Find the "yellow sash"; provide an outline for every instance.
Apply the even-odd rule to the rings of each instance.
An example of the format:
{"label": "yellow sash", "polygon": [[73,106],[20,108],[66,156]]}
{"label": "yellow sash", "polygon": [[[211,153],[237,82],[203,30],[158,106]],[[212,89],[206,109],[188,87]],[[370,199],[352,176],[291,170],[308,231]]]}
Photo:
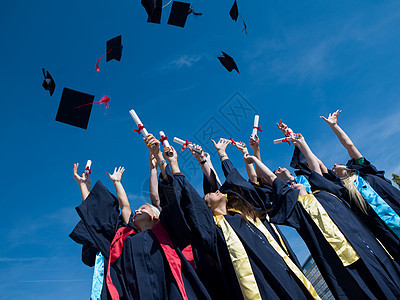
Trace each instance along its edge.
{"label": "yellow sash", "polygon": [[[293,262],[281,247],[259,218],[256,218],[256,221],[248,217],[247,220],[255,226],[266,238],[270,244],[274,249],[282,258],[291,271],[295,274],[299,281],[303,283],[304,286],[309,292],[314,299],[320,299],[313,286],[312,285],[302,272]],[[241,212],[235,209],[229,209],[229,211],[233,211],[241,214]]]}
{"label": "yellow sash", "polygon": [[225,240],[235,272],[244,299],[258,300],[262,299],[252,270],[251,265],[244,247],[236,233],[227,221],[223,215],[213,216],[217,226],[220,227],[223,233]]}
{"label": "yellow sash", "polygon": [[323,207],[316,198],[313,194],[308,194],[303,196],[299,196],[298,200],[309,215],[318,227],[327,241],[331,245],[342,262],[345,267],[357,261],[360,257],[351,245],[346,239],[344,235],[330,217]]}

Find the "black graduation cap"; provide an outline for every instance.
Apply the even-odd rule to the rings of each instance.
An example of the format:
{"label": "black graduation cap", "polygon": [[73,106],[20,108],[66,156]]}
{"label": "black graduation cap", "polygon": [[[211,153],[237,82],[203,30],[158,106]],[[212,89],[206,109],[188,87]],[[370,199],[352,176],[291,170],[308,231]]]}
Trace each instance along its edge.
{"label": "black graduation cap", "polygon": [[44,89],[49,91],[50,92],[50,96],[52,96],[54,92],[56,84],[55,83],[52,77],[48,71],[44,71],[46,70],[43,68],[42,69],[43,73],[44,77],[45,77],[43,82],[42,85]]}
{"label": "black graduation cap", "polygon": [[225,53],[226,52],[221,51],[223,55],[219,56],[218,58],[223,66],[230,72],[234,69],[239,73],[238,67],[237,66],[235,62],[232,57]]}
{"label": "black graduation cap", "polygon": [[235,0],[235,1],[229,13],[232,19],[236,22],[238,18],[239,14],[237,3],[237,1]]}
{"label": "black graduation cap", "polygon": [[95,96],[84,93],[67,88],[64,87],[56,118],[56,122],[57,121],[74,126],[84,129],[87,129],[88,124],[91,112],[93,101]]}
{"label": "black graduation cap", "polygon": [[[238,5],[236,0],[235,1],[229,13],[233,21],[234,20],[236,22],[239,16]],[[243,23],[243,27],[242,32],[244,31],[247,35],[247,26],[241,15],[240,16],[240,17]]]}
{"label": "black graduation cap", "polygon": [[180,27],[184,27],[188,16],[191,11],[190,7],[190,3],[186,3],[177,1],[173,1],[171,10],[170,15],[168,20],[168,24]]}
{"label": "black graduation cap", "polygon": [[106,47],[106,51],[107,55],[106,56],[106,60],[107,62],[113,59],[120,61],[122,54],[122,47],[123,49],[122,42],[121,43],[122,36],[120,35],[114,38],[107,41]]}
{"label": "black graduation cap", "polygon": [[142,0],[141,3],[142,5],[145,9],[148,15],[148,18],[147,22],[160,24],[162,8],[162,0]]}

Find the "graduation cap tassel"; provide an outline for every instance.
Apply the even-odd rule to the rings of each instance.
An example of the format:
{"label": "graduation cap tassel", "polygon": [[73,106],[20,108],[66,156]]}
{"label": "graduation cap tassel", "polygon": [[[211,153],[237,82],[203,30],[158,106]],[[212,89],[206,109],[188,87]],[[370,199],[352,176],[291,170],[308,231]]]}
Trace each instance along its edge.
{"label": "graduation cap tassel", "polygon": [[96,71],[99,72],[100,72],[99,65],[99,61],[103,58],[109,53],[113,50],[111,48],[109,51],[98,59],[96,63]]}
{"label": "graduation cap tassel", "polygon": [[99,102],[93,102],[78,106],[74,108],[78,109],[85,106],[93,104],[105,104],[105,109],[106,111],[109,107],[109,104],[110,98],[106,96],[103,96]]}
{"label": "graduation cap tassel", "polygon": [[243,23],[243,27],[242,32],[244,31],[246,34],[247,36],[247,26],[241,15],[240,16],[240,17]]}
{"label": "graduation cap tassel", "polygon": [[168,3],[161,7],[164,8],[169,5],[172,1],[173,0],[170,0]]}
{"label": "graduation cap tassel", "polygon": [[199,16],[203,15],[203,13],[198,13],[194,11],[193,7],[190,7],[188,14],[188,15],[192,13],[194,14],[192,15]]}

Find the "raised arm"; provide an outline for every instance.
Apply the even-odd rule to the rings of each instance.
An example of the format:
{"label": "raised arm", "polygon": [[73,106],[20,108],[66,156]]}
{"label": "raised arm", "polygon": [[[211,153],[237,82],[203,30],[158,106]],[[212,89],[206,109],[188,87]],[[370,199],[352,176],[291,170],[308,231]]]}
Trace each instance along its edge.
{"label": "raised arm", "polygon": [[313,171],[314,171],[319,174],[322,175],[322,173],[320,165],[317,158],[312,152],[305,140],[303,136],[301,134],[297,134],[295,139],[292,140],[293,145],[297,146],[306,158],[308,165],[312,172]]}
{"label": "raised arm", "polygon": [[220,139],[217,144],[214,140],[211,140],[215,148],[216,149],[221,161],[222,162],[227,159],[228,159],[228,157],[226,153],[226,147],[230,144],[230,140]]}
{"label": "raised arm", "polygon": [[248,149],[244,143],[236,143],[235,146],[242,152],[244,160],[247,173],[250,181],[254,183],[258,182],[257,181],[257,174],[252,163],[248,163],[245,158],[245,157],[249,155]]}
{"label": "raised arm", "polygon": [[114,173],[112,175],[107,172],[106,172],[109,177],[114,184],[117,193],[117,197],[121,211],[121,214],[123,222],[127,224],[129,223],[129,219],[131,214],[131,210],[129,202],[125,191],[121,183],[122,174],[123,174],[125,170],[123,167],[119,167],[114,169]]}
{"label": "raised arm", "polygon": [[[206,158],[206,153],[203,151],[201,146],[193,144],[193,148],[191,149],[190,150],[192,154],[196,159],[198,162],[200,166],[210,185],[212,186],[213,190],[217,190],[218,189],[216,181],[216,179],[212,174],[214,170],[212,169],[212,165],[210,164],[210,160]],[[199,153],[193,149],[195,149],[201,152]]]}
{"label": "raised arm", "polygon": [[149,150],[150,154],[152,154],[155,158],[157,162],[157,164],[160,168],[163,179],[168,181],[168,177],[165,170],[167,164],[163,157],[163,154],[161,153],[160,146],[160,141],[155,138],[152,134],[148,134],[144,140]]}
{"label": "raised arm", "polygon": [[90,184],[91,182],[89,173],[83,172],[81,176],[78,175],[78,171],[79,163],[74,163],[73,174],[74,179],[76,180],[79,186],[81,193],[82,199],[83,201],[86,199],[89,194],[91,189]]}
{"label": "raised arm", "polygon": [[[260,147],[259,146],[260,140],[257,134],[254,138],[250,138],[249,143],[250,146],[253,150],[254,155],[259,161],[263,161],[261,159]],[[262,178],[263,177],[256,164],[255,171],[256,169],[256,175],[260,178]]]}
{"label": "raised arm", "polygon": [[173,174],[176,174],[180,173],[180,170],[177,159],[177,153],[173,146],[170,147],[173,154],[172,156],[167,156],[166,153],[167,153],[166,150],[167,150],[165,146],[164,150],[164,158],[169,162],[171,169],[171,170]]}
{"label": "raised arm", "polygon": [[155,155],[150,154],[149,160],[150,166],[150,177],[149,190],[149,194],[152,204],[156,207],[161,211],[160,203],[160,199],[158,191],[158,187],[157,168],[157,161],[154,156]]}
{"label": "raised arm", "polygon": [[277,178],[275,174],[265,165],[257,158],[255,156],[251,156],[248,154],[247,153],[244,157],[244,159],[247,164],[251,164],[254,163],[259,170],[261,174],[260,173],[261,177],[265,179],[268,185],[272,186],[273,181]]}
{"label": "raised arm", "polygon": [[341,129],[337,123],[338,116],[340,115],[341,111],[342,110],[338,110],[332,114],[330,113],[327,119],[323,116],[320,117],[329,125],[336,135],[341,143],[346,149],[348,151],[349,155],[352,159],[357,159],[362,157],[362,155],[358,150],[350,138],[344,131],[345,130]]}

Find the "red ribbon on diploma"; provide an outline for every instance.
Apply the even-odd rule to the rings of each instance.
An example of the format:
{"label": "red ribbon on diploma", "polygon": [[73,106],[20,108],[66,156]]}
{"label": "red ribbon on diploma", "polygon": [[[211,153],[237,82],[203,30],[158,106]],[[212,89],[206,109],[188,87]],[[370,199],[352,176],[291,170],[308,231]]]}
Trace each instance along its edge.
{"label": "red ribbon on diploma", "polygon": [[86,167],[85,170],[87,170],[90,175],[91,173],[91,171],[89,167]]}
{"label": "red ribbon on diploma", "polygon": [[258,130],[256,131],[258,131],[262,132],[263,130],[262,131],[261,126],[257,126],[259,127],[255,126],[253,128]]}
{"label": "red ribbon on diploma", "polygon": [[231,143],[234,145],[236,145],[236,142],[232,139],[234,138],[230,138]]}
{"label": "red ribbon on diploma", "polygon": [[164,142],[165,141],[169,138],[168,137],[164,135],[160,138],[159,142],[160,141],[163,146]]}
{"label": "red ribbon on diploma", "polygon": [[288,137],[285,138],[281,141],[283,142],[287,142],[289,145],[290,147],[291,144],[288,138]]}
{"label": "red ribbon on diploma", "polygon": [[183,151],[184,150],[191,144],[187,139],[184,145],[183,143],[183,146],[181,150]]}
{"label": "red ribbon on diploma", "polygon": [[145,127],[141,124],[139,124],[138,127],[138,129],[132,129],[140,135],[141,134],[141,130],[145,129]]}

